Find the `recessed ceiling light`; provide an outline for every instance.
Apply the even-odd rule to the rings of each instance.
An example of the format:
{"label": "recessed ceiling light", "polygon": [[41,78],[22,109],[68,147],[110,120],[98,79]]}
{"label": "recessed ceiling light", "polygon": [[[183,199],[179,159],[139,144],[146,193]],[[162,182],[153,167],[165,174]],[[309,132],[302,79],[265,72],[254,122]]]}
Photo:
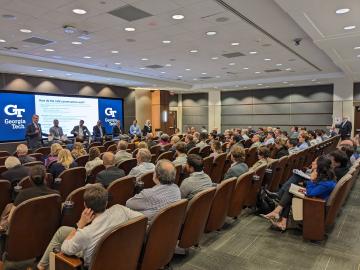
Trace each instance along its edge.
{"label": "recessed ceiling light", "polygon": [[315,83],[320,84],[322,82],[317,82]]}
{"label": "recessed ceiling light", "polygon": [[336,9],[336,14],[344,14],[349,12],[351,10],[348,8],[342,8],[337,10]]}
{"label": "recessed ceiling light", "polygon": [[144,61],[148,61],[150,59],[146,58],[143,58],[140,60]]}
{"label": "recessed ceiling light", "polygon": [[213,57],[210,59],[215,60],[219,59],[219,57]]}
{"label": "recessed ceiling light", "polygon": [[291,83],[293,84],[289,84],[290,86],[294,86],[296,84]]}
{"label": "recessed ceiling light", "polygon": [[47,48],[46,50],[45,48],[45,51],[50,52],[54,52],[54,49]]}
{"label": "recessed ceiling light", "polygon": [[82,9],[74,9],[72,10],[73,12],[74,13],[79,15],[83,15],[87,13],[87,11]]}
{"label": "recessed ceiling light", "polygon": [[197,53],[199,51],[197,50],[190,50],[190,53]]}
{"label": "recessed ceiling light", "polygon": [[250,69],[247,67],[242,68],[245,70],[246,70]]}
{"label": "recessed ceiling light", "polygon": [[232,46],[237,46],[241,43],[235,42],[231,43]]}
{"label": "recessed ceiling light", "polygon": [[360,57],[360,55],[357,55],[357,57]]}
{"label": "recessed ceiling light", "polygon": [[116,50],[112,50],[111,53],[116,54],[120,52]]}
{"label": "recessed ceiling light", "polygon": [[139,68],[143,70],[147,68],[144,67]]}
{"label": "recessed ceiling light", "polygon": [[208,36],[212,36],[217,34],[217,32],[215,31],[210,31],[206,32],[207,37]]}
{"label": "recessed ceiling light", "polygon": [[91,59],[93,57],[89,56],[84,56],[83,58],[87,59]]}
{"label": "recessed ceiling light", "polygon": [[356,50],[360,49],[360,46],[358,46],[353,48]]}
{"label": "recessed ceiling light", "polygon": [[344,30],[352,30],[356,28],[356,26],[352,25],[350,26],[346,26],[345,25]]}
{"label": "recessed ceiling light", "polygon": [[283,84],[287,84],[289,82],[285,81],[284,80]]}
{"label": "recessed ceiling light", "polygon": [[260,83],[256,85],[261,86],[264,85]]}
{"label": "recessed ceiling light", "polygon": [[233,63],[229,63],[228,65],[232,66],[237,64],[235,63],[231,62]]}
{"label": "recessed ceiling light", "polygon": [[275,65],[277,66],[282,66],[282,64],[280,63],[278,64]]}
{"label": "recessed ceiling light", "polygon": [[287,71],[291,71],[293,69],[289,68],[284,69]]}
{"label": "recessed ceiling light", "polygon": [[218,75],[214,77],[219,78],[222,77]]}
{"label": "recessed ceiling light", "polygon": [[192,80],[196,81],[199,79],[195,78]]}
{"label": "recessed ceiling light", "polygon": [[260,71],[256,71],[255,74],[260,74],[261,72]]}
{"label": "recessed ceiling light", "polygon": [[267,85],[264,87],[268,88],[271,86]]}
{"label": "recessed ceiling light", "polygon": [[72,76],[72,74],[71,73],[67,73],[66,76]]}
{"label": "recessed ceiling light", "polygon": [[38,72],[43,72],[43,70],[41,69],[37,69]]}
{"label": "recessed ceiling light", "polygon": [[131,27],[127,27],[123,30],[130,32],[132,32],[136,30],[135,28]]}
{"label": "recessed ceiling light", "polygon": [[167,72],[163,71],[162,70],[161,74],[165,74]]}
{"label": "recessed ceiling light", "polygon": [[188,71],[192,71],[191,70],[190,68],[188,68],[184,70]]}
{"label": "recessed ceiling light", "polygon": [[51,75],[48,77],[53,78],[56,76]]}
{"label": "recessed ceiling light", "polygon": [[0,43],[5,43],[6,41],[7,40],[1,39],[0,38]]}
{"label": "recessed ceiling light", "polygon": [[166,44],[170,44],[172,42],[169,40],[163,40],[162,43]]}
{"label": "recessed ceiling light", "polygon": [[112,78],[107,78],[108,81],[112,80],[110,79]]}
{"label": "recessed ceiling light", "polygon": [[184,77],[180,75],[176,77],[181,78]]}
{"label": "recessed ceiling light", "polygon": [[204,72],[200,74],[204,75],[208,75],[207,74],[206,72]]}
{"label": "recessed ceiling light", "polygon": [[26,75],[27,74],[23,72],[19,73],[22,75]]}
{"label": "recessed ceiling light", "polygon": [[255,51],[250,51],[249,54],[257,54],[257,52]]}
{"label": "recessed ceiling light", "polygon": [[165,64],[166,67],[171,67],[173,65],[171,64]]}
{"label": "recessed ceiling light", "polygon": [[179,20],[184,19],[184,15],[178,14],[176,14],[171,17],[175,20]]}
{"label": "recessed ceiling light", "polygon": [[265,58],[264,61],[271,61],[271,59],[269,58]]}
{"label": "recessed ceiling light", "polygon": [[20,32],[26,33],[30,33],[33,31],[29,29],[20,29]]}
{"label": "recessed ceiling light", "polygon": [[81,45],[83,43],[79,41],[75,41],[71,43],[74,45]]}

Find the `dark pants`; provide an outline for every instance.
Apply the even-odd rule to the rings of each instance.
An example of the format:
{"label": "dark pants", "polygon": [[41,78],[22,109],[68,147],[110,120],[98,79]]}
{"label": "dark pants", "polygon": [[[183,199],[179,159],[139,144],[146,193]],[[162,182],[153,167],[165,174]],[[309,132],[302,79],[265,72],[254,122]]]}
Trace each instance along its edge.
{"label": "dark pants", "polygon": [[292,184],[298,184],[300,182],[306,181],[306,179],[296,174],[293,174],[282,186],[277,193],[280,198],[284,195],[284,193],[288,192],[291,185]]}
{"label": "dark pants", "polygon": [[293,194],[290,193],[288,189],[281,197],[281,199],[279,203],[279,205],[283,207],[283,209],[280,214],[280,217],[287,218],[288,218],[290,211],[292,202]]}

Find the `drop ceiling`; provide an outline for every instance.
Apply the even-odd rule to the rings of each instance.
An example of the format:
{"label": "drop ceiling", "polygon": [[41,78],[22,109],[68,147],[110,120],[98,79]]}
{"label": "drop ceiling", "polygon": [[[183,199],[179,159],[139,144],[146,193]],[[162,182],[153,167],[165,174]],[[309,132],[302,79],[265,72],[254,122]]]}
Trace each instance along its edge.
{"label": "drop ceiling", "polygon": [[[326,24],[327,20],[333,20],[330,15],[334,13],[335,5],[328,7],[326,3],[339,1],[323,1],[323,7],[320,12],[325,14],[323,21],[317,22],[324,35],[330,35],[326,45],[296,19],[302,11],[316,4],[310,1],[276,0],[229,0],[225,1],[205,0],[61,0],[0,0],[0,38],[7,42],[0,42],[0,72],[23,73],[38,76],[53,76],[65,79],[93,81],[133,87],[154,87],[164,89],[192,90],[216,87],[221,88],[230,88],[247,83],[254,85],[268,83],[269,87],[276,87],[284,81],[291,81],[295,84],[307,83],[313,79],[322,80],[326,83],[348,71],[360,74],[360,67],[358,59],[353,59],[343,42],[355,44],[357,36],[346,36],[344,40],[340,40],[333,23]],[[343,59],[352,59],[341,63],[330,53],[334,46],[344,46],[337,54]],[[64,32],[64,25],[76,28],[75,33],[69,34]],[[122,8],[131,8],[127,16],[117,16]],[[83,9],[88,12],[83,15],[73,14],[72,9]],[[176,14],[184,15],[184,20],[175,20],[171,17]],[[297,47],[292,41],[296,38],[301,38],[303,42]],[[31,29],[32,33],[22,33],[19,29]],[[131,32],[124,31],[129,26],[136,29]],[[215,31],[216,35],[205,35],[210,31]],[[14,15],[14,19],[3,15]],[[82,42],[78,46],[72,42]],[[39,67],[45,71],[38,72]]]}

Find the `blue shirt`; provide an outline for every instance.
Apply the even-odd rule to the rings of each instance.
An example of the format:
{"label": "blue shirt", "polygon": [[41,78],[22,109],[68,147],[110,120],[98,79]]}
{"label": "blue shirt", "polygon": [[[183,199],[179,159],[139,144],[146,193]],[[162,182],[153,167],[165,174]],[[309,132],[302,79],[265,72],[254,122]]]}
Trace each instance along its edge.
{"label": "blue shirt", "polygon": [[129,131],[131,135],[141,135],[141,131],[138,125],[131,125],[130,127],[130,131]]}
{"label": "blue shirt", "polygon": [[301,145],[297,146],[298,150],[303,150],[308,148],[309,147],[307,143],[305,142],[304,141]]}
{"label": "blue shirt", "polygon": [[306,195],[310,197],[317,197],[322,199],[327,200],[336,185],[336,181],[334,180],[329,180],[325,181],[317,181],[319,182],[306,181]]}

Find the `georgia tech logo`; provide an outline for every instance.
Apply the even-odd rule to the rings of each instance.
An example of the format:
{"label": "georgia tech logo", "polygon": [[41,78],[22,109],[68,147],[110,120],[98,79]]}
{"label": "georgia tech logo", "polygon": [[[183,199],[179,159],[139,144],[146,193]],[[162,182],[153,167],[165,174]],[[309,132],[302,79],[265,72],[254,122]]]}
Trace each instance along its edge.
{"label": "georgia tech logo", "polygon": [[113,109],[109,107],[105,109],[105,114],[108,116],[115,117],[115,114],[118,112],[114,110]]}
{"label": "georgia tech logo", "polygon": [[10,115],[8,116],[12,116],[17,115],[15,116],[19,118],[24,116],[21,114],[25,112],[25,109],[19,109],[18,110],[17,105],[8,104],[10,105],[5,106],[4,110],[5,114]]}

